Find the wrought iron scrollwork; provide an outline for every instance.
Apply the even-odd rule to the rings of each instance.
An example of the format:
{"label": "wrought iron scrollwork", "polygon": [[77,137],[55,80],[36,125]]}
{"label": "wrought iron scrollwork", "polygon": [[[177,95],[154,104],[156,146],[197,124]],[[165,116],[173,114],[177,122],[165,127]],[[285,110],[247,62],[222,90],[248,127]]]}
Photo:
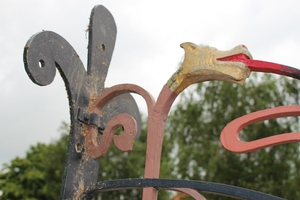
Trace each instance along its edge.
{"label": "wrought iron scrollwork", "polygon": [[[42,86],[50,84],[53,80],[57,69],[62,77],[67,90],[70,108],[71,122],[71,128],[66,165],[63,181],[63,186],[61,194],[61,199],[73,199],[79,196],[86,186],[96,183],[99,169],[99,160],[86,156],[85,137],[86,125],[77,120],[77,113],[79,108],[85,111],[89,111],[93,101],[105,90],[104,85],[115,43],[117,29],[113,18],[109,11],[103,6],[96,6],[92,11],[90,19],[89,29],[88,62],[86,71],[78,55],[71,45],[63,38],[54,32],[48,31],[43,31],[32,36],[28,41],[24,50],[24,62],[26,71],[31,80],[35,83]],[[127,113],[133,117],[140,129],[141,120],[138,108],[133,98],[128,94],[124,94],[111,100],[103,109],[103,118],[106,124],[115,116],[121,113]],[[102,135],[98,135],[99,141]]]}
{"label": "wrought iron scrollwork", "polygon": [[[255,199],[276,200],[281,198],[238,187],[216,183],[197,181],[160,179],[159,175],[161,154],[165,124],[170,109],[175,99],[185,88],[194,83],[213,80],[220,80],[243,85],[251,71],[258,71],[274,73],[299,78],[299,70],[285,66],[253,60],[247,48],[243,44],[228,51],[220,51],[215,48],[204,46],[199,46],[192,43],[184,43],[180,45],[185,51],[185,58],[181,66],[171,77],[162,88],[157,101],[145,90],[137,85],[129,84],[121,84],[106,89],[104,85],[114,48],[117,30],[113,17],[109,11],[102,6],[95,6],[91,14],[89,28],[88,62],[86,71],[77,53],[67,41],[56,33],[49,31],[43,31],[32,36],[28,41],[24,50],[24,62],[26,71],[31,80],[35,83],[43,86],[49,84],[53,81],[57,68],[65,83],[69,100],[71,120],[71,128],[61,199],[91,199],[95,194],[111,190],[143,188],[143,199],[156,199],[158,189],[166,189],[185,192],[196,199],[206,199],[198,192],[208,192],[240,199]],[[135,101],[129,93],[135,93],[143,97],[146,102],[148,110],[148,119],[147,142],[145,170],[144,178],[106,181],[97,183],[97,176],[99,168],[99,160],[107,151],[112,140],[121,151],[132,151],[134,140],[138,137],[141,131],[141,121],[139,111]],[[240,121],[233,123],[239,125],[236,130],[230,125],[222,132],[221,140],[228,149],[232,150],[231,143],[240,145],[237,136],[239,131],[246,125],[274,116],[299,115],[299,107],[288,107],[290,109],[286,112],[281,109],[271,110],[271,114],[265,117],[259,118],[254,114]],[[247,147],[245,152],[265,147],[270,144],[270,139],[266,142],[254,141],[255,147]],[[290,134],[291,140],[284,139],[280,136],[276,136],[277,144],[293,141],[299,141],[298,135]],[[121,135],[113,135],[118,127],[124,127]],[[279,70],[274,69],[274,65],[281,66]],[[233,151],[241,151],[240,147]],[[226,130],[233,131],[233,135]]]}

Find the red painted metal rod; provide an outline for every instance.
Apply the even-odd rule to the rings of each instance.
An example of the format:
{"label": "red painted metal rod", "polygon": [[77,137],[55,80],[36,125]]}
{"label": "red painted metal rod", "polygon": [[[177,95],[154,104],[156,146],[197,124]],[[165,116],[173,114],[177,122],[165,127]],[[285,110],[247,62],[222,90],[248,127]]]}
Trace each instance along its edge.
{"label": "red painted metal rod", "polygon": [[248,141],[241,141],[239,137],[240,133],[242,129],[254,123],[263,121],[282,117],[295,116],[300,116],[300,105],[295,105],[293,106],[283,106],[262,110],[255,112],[249,114],[238,118],[232,121],[225,127],[221,133],[220,140],[223,146],[228,150],[237,153],[246,153],[273,146],[295,142],[300,142],[300,132],[284,133],[252,141],[246,142]]}
{"label": "red painted metal rod", "polygon": [[218,59],[218,60],[222,61],[226,61],[241,62],[245,64],[250,70],[250,71],[255,72],[273,73],[275,74],[287,76],[300,80],[300,70],[292,67],[280,64],[269,62],[257,60],[253,60],[248,57],[247,55],[243,54],[238,54],[231,56]]}

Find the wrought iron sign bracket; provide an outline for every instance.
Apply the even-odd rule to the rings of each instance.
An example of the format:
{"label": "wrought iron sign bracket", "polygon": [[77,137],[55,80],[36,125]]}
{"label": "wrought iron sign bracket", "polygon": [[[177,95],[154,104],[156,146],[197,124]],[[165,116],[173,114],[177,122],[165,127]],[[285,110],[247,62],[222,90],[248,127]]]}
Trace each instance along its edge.
{"label": "wrought iron sign bracket", "polygon": [[[127,113],[133,116],[139,127],[142,125],[138,108],[133,98],[130,94],[124,94],[114,98],[104,106],[102,111],[103,115],[102,119],[95,114],[88,114],[88,111],[92,105],[94,100],[104,91],[104,84],[113,52],[116,38],[117,29],[112,15],[104,6],[95,6],[91,12],[89,28],[88,58],[87,71],[76,52],[73,48],[66,40],[56,33],[49,31],[44,31],[36,34],[31,37],[26,44],[24,50],[24,61],[25,69],[30,79],[35,83],[42,86],[50,84],[53,80],[57,69],[60,73],[65,84],[69,100],[71,127],[70,130],[69,143],[61,193],[61,199],[78,199],[86,187],[96,183],[99,169],[99,159],[95,159],[89,156],[86,152],[86,130],[90,123],[102,129],[107,122],[116,115],[120,113]],[[97,137],[102,137],[99,133]]]}
{"label": "wrought iron sign bracket", "polygon": [[[32,36],[28,41],[24,49],[24,61],[25,69],[30,79],[38,85],[48,85],[53,81],[57,69],[60,73],[65,84],[68,95],[70,108],[71,128],[61,196],[62,200],[85,199],[90,199],[98,193],[114,190],[139,188],[143,188],[143,199],[156,200],[158,189],[166,189],[184,192],[196,199],[202,200],[206,199],[198,192],[205,191],[235,198],[256,200],[261,199],[276,200],[281,198],[251,190],[223,184],[195,181],[160,179],[159,176],[161,155],[165,123],[172,104],[178,95],[191,84],[214,80],[220,80],[243,85],[251,71],[257,71],[275,73],[300,79],[300,71],[286,66],[260,61],[253,60],[251,54],[243,44],[227,51],[220,51],[215,48],[204,46],[199,46],[189,42],[181,44],[185,52],[184,60],[181,66],[170,78],[163,87],[156,101],[147,91],[137,85],[129,84],[121,84],[105,89],[104,85],[114,48],[117,31],[115,22],[110,12],[104,6],[95,6],[91,14],[89,28],[88,61],[86,71],[74,48],[62,37],[52,31],[43,31]],[[109,144],[113,141],[118,148],[123,151],[132,151],[134,141],[141,134],[141,118],[135,100],[129,93],[135,93],[141,96],[146,102],[148,110],[146,158],[144,178],[117,180],[97,182],[100,158],[108,151]],[[221,137],[221,141],[227,149],[237,152],[248,152],[269,146],[298,141],[300,140],[293,133],[288,140],[282,141],[282,137],[275,137],[278,141],[274,143],[271,139],[256,141],[248,144],[246,149],[242,148],[236,137],[241,129],[250,124],[259,121],[256,114],[235,121],[224,130]],[[282,107],[270,111],[263,119],[281,116],[287,116],[294,111],[293,115],[300,115],[299,107],[288,107],[289,114],[284,111],[287,107]],[[116,128],[123,126],[123,132],[119,135],[114,135]]]}

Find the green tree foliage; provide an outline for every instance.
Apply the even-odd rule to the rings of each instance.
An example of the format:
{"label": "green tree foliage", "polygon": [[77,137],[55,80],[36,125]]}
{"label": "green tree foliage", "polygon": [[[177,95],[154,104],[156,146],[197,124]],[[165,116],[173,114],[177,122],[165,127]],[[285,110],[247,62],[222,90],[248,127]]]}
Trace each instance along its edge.
{"label": "green tree foliage", "polygon": [[[297,188],[300,183],[300,175],[297,169],[300,165],[299,152],[299,144],[297,143],[273,147],[246,154],[234,154],[224,149],[221,145],[219,140],[220,134],[225,125],[234,119],[254,111],[285,105],[297,104],[298,98],[299,84],[294,80],[287,78],[277,77],[269,75],[257,76],[252,74],[250,79],[246,81],[245,86],[241,87],[234,84],[217,81],[204,83],[195,87],[190,88],[182,97],[174,112],[170,115],[169,120],[165,145],[175,146],[172,160],[177,164],[172,173],[182,179],[199,180],[223,183],[243,187],[260,191],[289,199],[300,199],[300,195]],[[254,124],[244,129],[241,133],[242,140],[249,141],[281,133],[286,133],[294,131],[299,128],[296,117],[290,117],[266,121]],[[222,196],[204,195],[209,199],[232,199]]]}
{"label": "green tree foliage", "polygon": [[31,146],[29,150],[26,154],[25,158],[20,158],[18,157],[12,160],[10,164],[5,164],[4,167],[0,173],[0,189],[2,192],[0,199],[6,200],[7,199],[23,199],[28,200],[43,199],[47,200],[58,199],[60,189],[62,182],[62,175],[64,168],[68,134],[68,126],[66,123],[62,123],[60,131],[62,131],[62,135],[60,139],[52,142],[48,145],[40,143],[34,146]]}
{"label": "green tree foliage", "polygon": [[[300,183],[300,175],[297,169],[300,165],[299,152],[299,144],[297,143],[274,147],[247,154],[236,154],[229,152],[222,147],[219,141],[220,133],[226,124],[236,118],[251,112],[276,106],[297,104],[298,98],[299,84],[294,80],[270,75],[256,76],[252,74],[251,79],[247,80],[244,87],[218,81],[208,82],[191,87],[181,97],[180,101],[170,115],[167,125],[162,155],[161,172],[161,178],[174,178],[218,182],[252,189],[291,199],[299,199],[300,195],[297,187]],[[63,123],[61,130],[62,134],[61,138],[48,144],[38,144],[30,147],[24,158],[15,158],[10,163],[5,165],[0,174],[0,189],[2,193],[0,199],[6,200],[11,199],[58,199],[60,192],[68,140],[68,125]],[[99,181],[117,179],[142,177],[144,172],[146,140],[146,125],[144,124],[141,136],[134,144],[133,152],[127,153],[121,152],[112,144],[107,154],[100,160]],[[242,131],[241,136],[243,140],[248,141],[269,136],[274,134],[294,131],[299,128],[296,117],[265,121],[249,126]],[[101,194],[95,199],[141,199],[141,190],[121,190]],[[159,199],[170,199],[170,193],[159,191]],[[226,199],[226,197],[203,194],[209,199]]]}

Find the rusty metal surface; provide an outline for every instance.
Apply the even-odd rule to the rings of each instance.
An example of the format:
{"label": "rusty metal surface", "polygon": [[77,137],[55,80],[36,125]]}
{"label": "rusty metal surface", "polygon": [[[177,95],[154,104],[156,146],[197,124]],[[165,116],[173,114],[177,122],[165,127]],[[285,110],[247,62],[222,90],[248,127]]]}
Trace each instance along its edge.
{"label": "rusty metal surface", "polygon": [[[132,115],[117,115],[112,117],[105,128],[101,141],[99,142],[96,141],[95,136],[98,135],[98,130],[96,126],[90,125],[87,130],[86,137],[86,145],[87,153],[94,159],[102,157],[106,153],[109,146],[113,140],[115,144],[120,150],[125,151],[131,151],[133,146],[134,139],[136,138],[137,132],[140,133],[140,126],[136,127],[136,119],[141,119],[137,118],[138,113],[131,112]],[[155,103],[152,95],[142,88],[136,85],[130,84],[123,84],[121,85],[117,85],[107,89],[94,101],[91,107],[91,112],[99,115],[106,116],[103,112],[106,104],[110,102],[115,98],[126,95],[128,92],[139,94],[144,98],[148,108],[148,116],[152,115],[152,109]],[[115,129],[121,126],[123,127],[123,133],[118,136],[114,136]],[[129,102],[122,107],[130,107]],[[139,124],[141,123],[139,120]],[[130,117],[133,116],[134,118]]]}
{"label": "rusty metal surface", "polygon": [[[63,38],[54,32],[46,31],[38,33],[32,36],[27,43],[24,50],[24,61],[26,72],[33,82],[39,85],[48,85],[53,81],[57,68],[64,80],[69,100],[71,120],[71,128],[66,165],[63,181],[63,187],[61,193],[61,199],[74,199],[78,198],[86,187],[97,182],[99,165],[99,161],[87,155],[85,144],[85,133],[88,126],[77,120],[77,116],[79,108],[88,113],[93,102],[104,90],[104,84],[107,73],[114,48],[116,36],[116,26],[113,18],[109,11],[102,6],[96,6],[92,11],[90,19],[89,32],[88,59],[87,72],[85,69],[79,57],[71,45]],[[103,108],[103,113],[104,123],[107,123],[114,116],[120,113],[128,113],[136,118],[135,120],[140,126],[141,122],[139,112],[133,98],[128,94],[124,94],[115,98]]]}

